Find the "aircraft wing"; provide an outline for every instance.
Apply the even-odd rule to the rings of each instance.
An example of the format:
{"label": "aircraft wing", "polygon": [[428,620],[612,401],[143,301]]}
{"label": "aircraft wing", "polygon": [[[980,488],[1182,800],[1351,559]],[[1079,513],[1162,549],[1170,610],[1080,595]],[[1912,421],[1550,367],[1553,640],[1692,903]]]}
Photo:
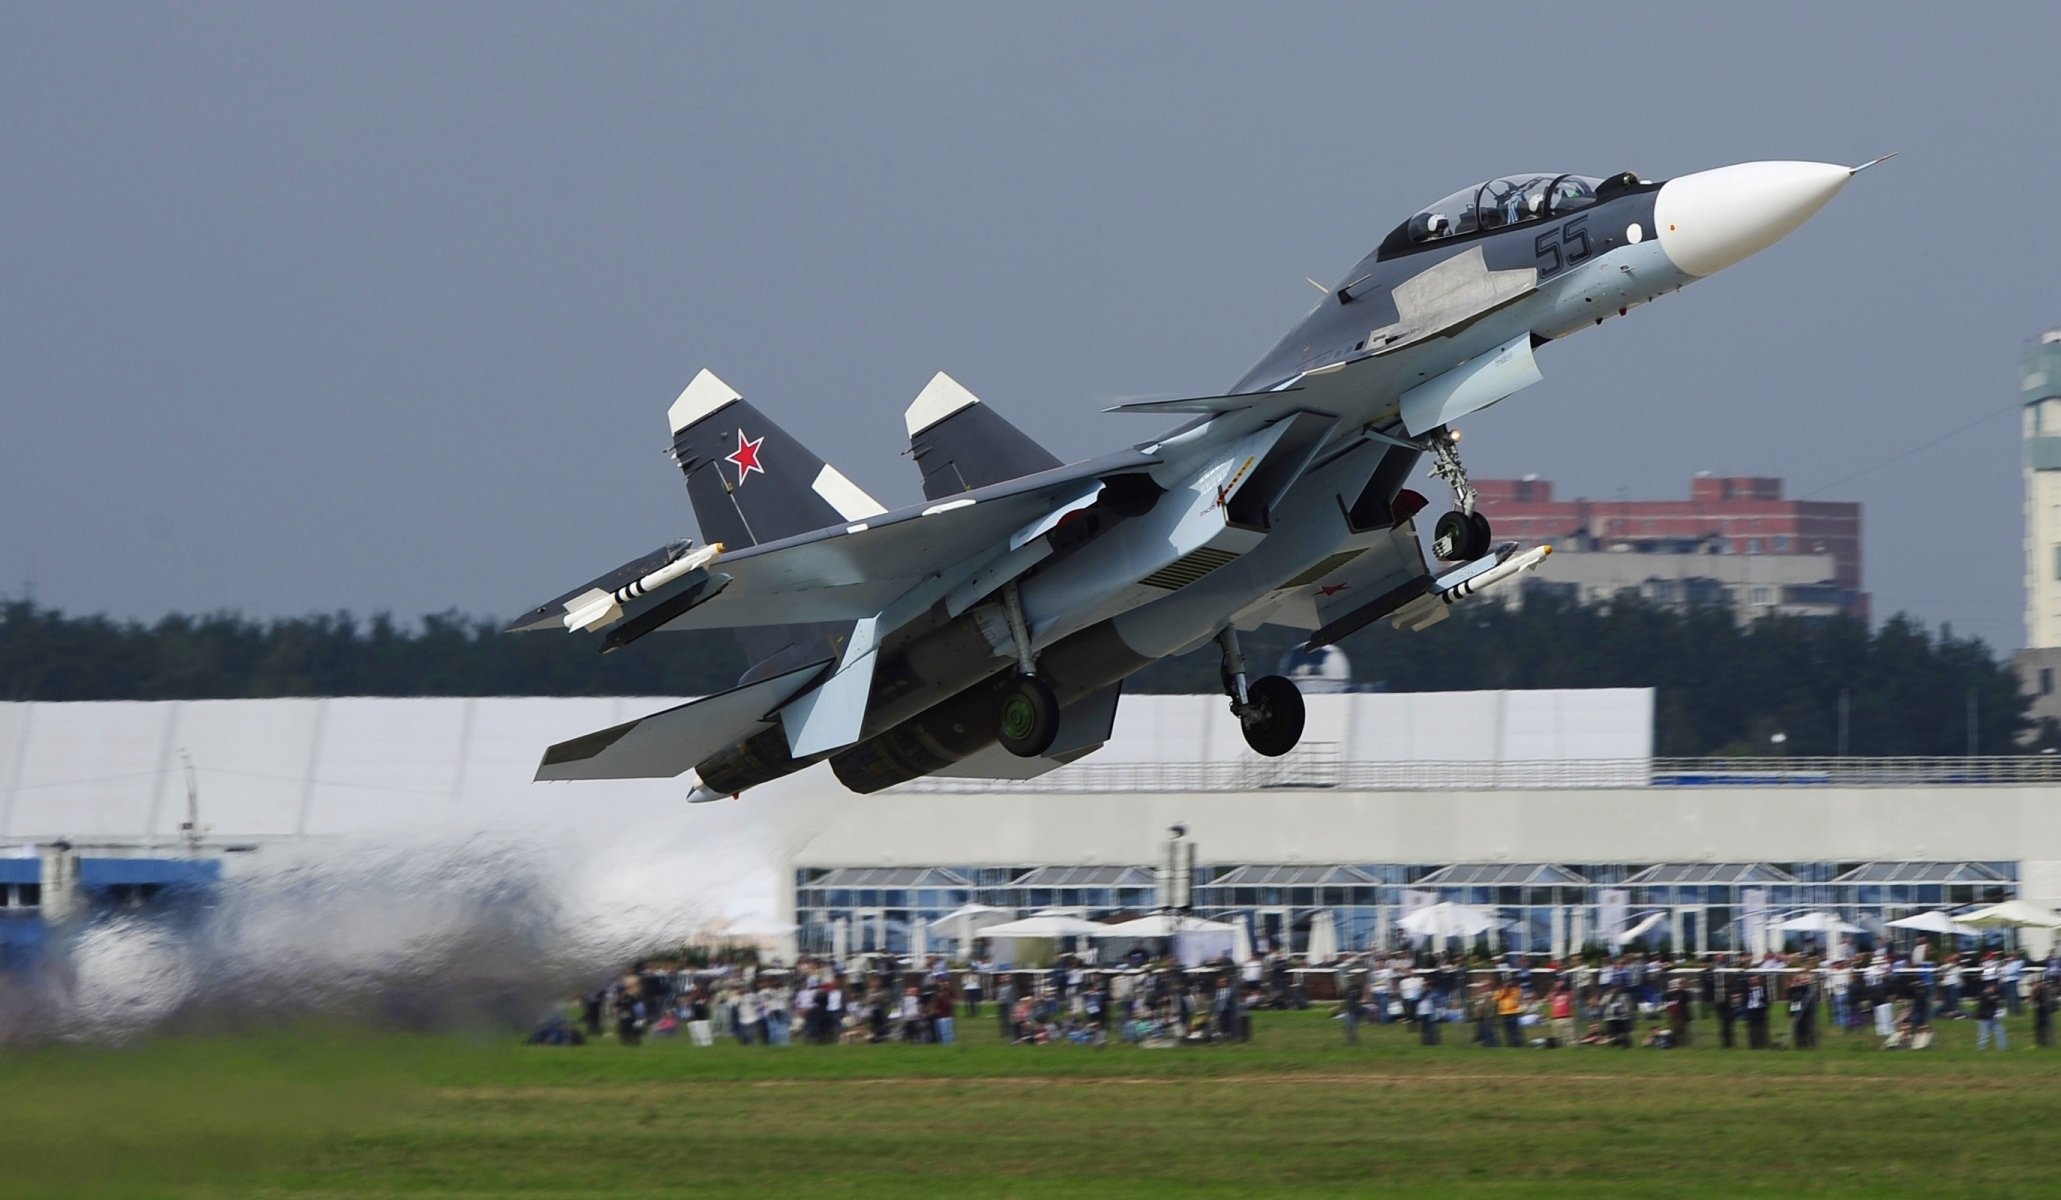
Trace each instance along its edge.
{"label": "aircraft wing", "polygon": [[[672,630],[717,629],[871,618],[922,580],[1008,548],[1011,537],[1105,476],[1139,471],[1159,460],[1135,449],[973,491],[944,502],[921,505],[752,547],[716,559],[699,581],[691,575],[622,603],[629,627],[655,612],[666,618],[654,627]],[[566,617],[584,596],[617,588],[666,560],[667,551],[656,551],[534,609],[508,626],[511,631],[567,628]],[[696,586],[704,588],[687,606],[674,605],[676,598]]]}
{"label": "aircraft wing", "polygon": [[811,685],[831,663],[825,660],[548,747],[534,778],[543,781],[677,777],[714,752],[757,731],[757,727],[776,719],[775,710]]}

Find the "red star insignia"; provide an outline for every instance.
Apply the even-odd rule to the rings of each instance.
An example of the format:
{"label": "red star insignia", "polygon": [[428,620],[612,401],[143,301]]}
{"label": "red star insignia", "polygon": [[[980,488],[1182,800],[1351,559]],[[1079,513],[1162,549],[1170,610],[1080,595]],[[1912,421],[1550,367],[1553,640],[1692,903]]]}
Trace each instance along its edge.
{"label": "red star insignia", "polygon": [[765,440],[763,436],[757,439],[749,439],[740,428],[737,432],[738,447],[733,454],[726,456],[725,460],[735,465],[738,469],[738,482],[740,486],[751,473],[765,474],[759,459],[760,446]]}
{"label": "red star insignia", "polygon": [[1325,597],[1330,597],[1341,591],[1348,589],[1351,585],[1348,583],[1338,583],[1340,584],[1325,585],[1318,588],[1319,593]]}

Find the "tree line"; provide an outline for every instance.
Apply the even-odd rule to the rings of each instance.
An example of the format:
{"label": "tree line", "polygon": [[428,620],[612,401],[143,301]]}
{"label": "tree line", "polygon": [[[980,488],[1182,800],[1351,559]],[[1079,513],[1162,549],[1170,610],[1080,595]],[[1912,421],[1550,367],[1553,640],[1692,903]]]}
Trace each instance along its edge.
{"label": "tree line", "polygon": [[[1586,604],[1535,593],[1519,609],[1488,603],[1466,606],[1429,630],[1402,634],[1379,624],[1341,642],[1360,685],[1401,691],[1651,686],[1656,692],[1656,753],[1669,756],[1748,755],[1955,755],[2020,753],[2032,728],[2014,673],[1981,642],[1900,614],[1872,629],[1856,619],[1770,616],[1741,626],[1727,607],[1664,608],[1627,593],[1610,602]],[[597,638],[501,633],[500,621],[446,611],[409,624],[384,613],[363,619],[344,613],[262,620],[231,613],[171,615],[150,624],[63,612],[18,600],[0,605],[0,699],[23,701],[142,700],[313,696],[696,695],[733,685],[746,664],[734,640],[722,633],[666,633],[610,655],[596,653]],[[1131,693],[1217,692],[1218,654],[1208,648],[1152,665],[1125,685]],[[1298,642],[1295,632],[1269,628],[1244,636],[1256,672],[1272,668]],[[2061,732],[2048,725],[2033,746],[2061,745]]]}

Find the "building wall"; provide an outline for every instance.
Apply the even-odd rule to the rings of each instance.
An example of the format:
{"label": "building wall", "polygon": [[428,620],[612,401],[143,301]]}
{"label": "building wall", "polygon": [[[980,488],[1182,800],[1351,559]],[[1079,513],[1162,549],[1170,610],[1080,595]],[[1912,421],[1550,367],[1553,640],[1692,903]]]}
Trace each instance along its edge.
{"label": "building wall", "polygon": [[[1688,500],[1555,500],[1551,480],[1476,480],[1483,510],[1500,536],[1553,544],[1558,549],[1607,551],[1612,544],[1704,543],[1692,557],[1700,560],[1709,550],[1763,561],[1796,558],[1829,558],[1829,570],[1817,579],[1852,594],[1843,603],[1847,612],[1866,617],[1866,597],[1862,590],[1862,513],[1858,503],[1785,499],[1780,478],[1703,476],[1693,479]],[[1541,572],[1541,578],[1553,578],[1551,562]]]}

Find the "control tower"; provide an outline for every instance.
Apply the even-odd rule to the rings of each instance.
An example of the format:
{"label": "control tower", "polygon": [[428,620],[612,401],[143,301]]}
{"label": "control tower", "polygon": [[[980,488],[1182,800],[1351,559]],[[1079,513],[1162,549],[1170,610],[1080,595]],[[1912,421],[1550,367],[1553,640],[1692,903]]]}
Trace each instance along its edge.
{"label": "control tower", "polygon": [[2047,331],[2021,357],[2022,418],[2025,494],[2024,530],[2026,647],[2015,659],[2024,690],[2034,696],[2033,717],[2061,717],[2061,588],[2061,329]]}

